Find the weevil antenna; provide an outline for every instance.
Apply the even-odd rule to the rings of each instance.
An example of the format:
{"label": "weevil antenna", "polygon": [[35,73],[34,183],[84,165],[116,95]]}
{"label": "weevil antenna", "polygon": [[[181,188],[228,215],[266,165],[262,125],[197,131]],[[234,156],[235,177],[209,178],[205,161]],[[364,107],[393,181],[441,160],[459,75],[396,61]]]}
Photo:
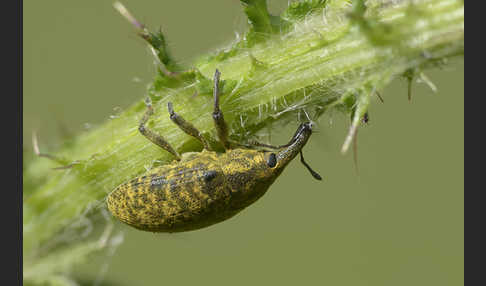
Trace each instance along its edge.
{"label": "weevil antenna", "polygon": [[300,152],[300,156],[302,164],[306,167],[314,178],[318,180],[322,180],[322,177],[309,166],[305,161],[303,156],[303,152],[301,150]]}

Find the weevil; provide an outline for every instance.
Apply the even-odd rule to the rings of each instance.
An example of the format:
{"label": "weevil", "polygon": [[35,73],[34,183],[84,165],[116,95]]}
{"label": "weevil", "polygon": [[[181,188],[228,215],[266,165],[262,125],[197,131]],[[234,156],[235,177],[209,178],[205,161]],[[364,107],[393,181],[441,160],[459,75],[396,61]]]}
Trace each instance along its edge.
{"label": "weevil", "polygon": [[154,168],[143,175],[118,186],[108,195],[106,200],[109,211],[121,221],[140,230],[156,232],[180,232],[200,229],[229,219],[259,199],[264,194],[292,159],[299,154],[301,161],[315,179],[321,180],[321,176],[311,169],[304,159],[302,150],[312,133],[313,122],[302,122],[288,144],[275,146],[254,142],[248,145],[231,142],[228,138],[228,129],[219,105],[219,83],[220,73],[217,69],[214,75],[214,110],[212,114],[218,138],[226,152],[213,152],[207,141],[193,125],[174,112],[173,106],[169,101],[168,106],[170,119],[186,133],[196,138],[203,144],[204,148],[201,152],[189,152],[179,155],[163,137],[144,126],[153,112],[152,106],[147,103],[147,109],[139,124],[140,133],[157,145],[174,155],[176,160],[169,164]]}

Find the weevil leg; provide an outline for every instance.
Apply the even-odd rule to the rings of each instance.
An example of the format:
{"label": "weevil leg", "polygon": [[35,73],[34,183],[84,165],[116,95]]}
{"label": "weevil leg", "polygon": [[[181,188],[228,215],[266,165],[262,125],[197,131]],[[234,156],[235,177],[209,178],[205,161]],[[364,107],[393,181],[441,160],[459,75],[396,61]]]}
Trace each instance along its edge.
{"label": "weevil leg", "polygon": [[220,72],[216,69],[214,76],[214,88],[213,92],[214,96],[214,110],[212,115],[217,132],[219,140],[223,145],[226,150],[230,148],[230,144],[228,138],[228,128],[226,123],[222,112],[219,106],[219,86]]}
{"label": "weevil leg", "polygon": [[293,142],[292,141],[289,143],[284,145],[274,146],[276,145],[271,145],[252,140],[247,143],[246,144],[232,141],[231,142],[232,145],[236,146],[250,149],[254,149],[256,147],[261,147],[268,148],[273,150],[277,150],[283,148],[289,147]]}
{"label": "weevil leg", "polygon": [[145,104],[147,105],[147,109],[139,123],[139,128],[138,128],[141,134],[143,135],[152,142],[167,151],[173,155],[179,160],[181,159],[179,154],[172,147],[162,136],[155,133],[152,130],[148,129],[145,125],[149,118],[153,113],[153,109],[152,105],[148,102]]}
{"label": "weevil leg", "polygon": [[301,127],[300,126],[296,134],[291,139],[287,144],[281,145],[276,146],[258,142],[259,141],[251,141],[246,145],[243,146],[250,148],[253,147],[264,147],[273,149],[277,149],[286,148],[293,144],[298,137]]}
{"label": "weevil leg", "polygon": [[249,141],[247,146],[254,147],[264,147],[274,149],[279,149],[283,147],[287,147],[285,145],[283,146],[276,146],[267,144],[252,140],[253,141]]}
{"label": "weevil leg", "polygon": [[168,101],[168,110],[170,115],[170,119],[182,130],[187,134],[194,137],[200,141],[203,145],[205,150],[211,150],[209,145],[207,141],[195,127],[190,123],[183,119],[183,117],[174,112],[172,103]]}

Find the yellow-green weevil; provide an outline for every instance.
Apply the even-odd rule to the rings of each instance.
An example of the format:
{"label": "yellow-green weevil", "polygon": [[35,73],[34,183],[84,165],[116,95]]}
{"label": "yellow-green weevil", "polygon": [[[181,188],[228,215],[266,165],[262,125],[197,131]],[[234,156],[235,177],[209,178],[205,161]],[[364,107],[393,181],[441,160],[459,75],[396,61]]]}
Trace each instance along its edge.
{"label": "yellow-green weevil", "polygon": [[173,110],[172,103],[168,103],[170,118],[186,133],[197,138],[205,146],[202,152],[188,152],[180,156],[163,137],[146,128],[145,124],[153,111],[151,105],[147,104],[147,110],[140,122],[139,131],[151,141],[174,155],[178,159],[170,164],[155,168],[143,175],[119,186],[108,195],[106,202],[111,213],[123,222],[140,230],[156,232],[179,232],[200,229],[228,219],[253,203],[263,195],[291,160],[299,153],[302,162],[316,179],[321,180],[320,176],[308,166],[303,157],[302,149],[312,133],[312,122],[301,123],[288,145],[274,146],[254,142],[250,145],[235,144],[228,140],[228,129],[219,106],[219,73],[217,69],[214,76],[214,112],[212,113],[218,137],[226,151],[222,153],[211,151],[207,142],[193,125],[187,122]]}

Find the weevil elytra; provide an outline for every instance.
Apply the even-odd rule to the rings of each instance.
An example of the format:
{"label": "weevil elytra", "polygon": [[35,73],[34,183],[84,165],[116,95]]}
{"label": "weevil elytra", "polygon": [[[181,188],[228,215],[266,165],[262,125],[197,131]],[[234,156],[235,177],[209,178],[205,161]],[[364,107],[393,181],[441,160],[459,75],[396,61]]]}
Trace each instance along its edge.
{"label": "weevil elytra", "polygon": [[205,146],[202,152],[189,152],[179,155],[164,138],[144,126],[153,111],[151,105],[147,104],[147,110],[140,122],[139,131],[151,141],[174,155],[177,159],[170,164],[155,168],[143,175],[119,186],[108,195],[106,202],[110,212],[124,223],[141,230],[156,232],[179,232],[200,229],[228,219],[253,203],[263,195],[292,159],[299,154],[302,162],[315,179],[321,180],[320,176],[310,168],[303,158],[302,149],[312,133],[312,122],[301,123],[288,145],[274,146],[254,142],[248,146],[231,142],[228,138],[228,129],[219,106],[219,73],[217,69],[214,76],[214,110],[212,114],[218,137],[225,149],[224,153],[211,151],[208,143],[195,127],[173,111],[172,103],[167,103],[171,120],[175,123],[186,133],[198,139]]}

